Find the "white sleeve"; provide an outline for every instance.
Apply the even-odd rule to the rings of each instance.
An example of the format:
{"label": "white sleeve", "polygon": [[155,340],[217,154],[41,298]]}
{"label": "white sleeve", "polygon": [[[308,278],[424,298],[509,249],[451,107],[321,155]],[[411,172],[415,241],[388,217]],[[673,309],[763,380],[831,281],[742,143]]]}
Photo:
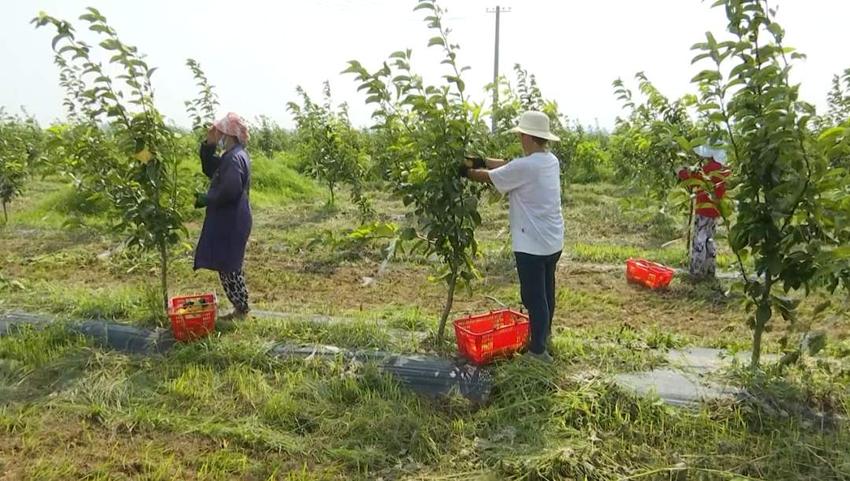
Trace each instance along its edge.
{"label": "white sleeve", "polygon": [[519,158],[507,163],[502,166],[492,170],[489,172],[490,178],[495,188],[502,194],[506,194],[520,187],[530,180],[528,173],[528,163],[525,158]]}

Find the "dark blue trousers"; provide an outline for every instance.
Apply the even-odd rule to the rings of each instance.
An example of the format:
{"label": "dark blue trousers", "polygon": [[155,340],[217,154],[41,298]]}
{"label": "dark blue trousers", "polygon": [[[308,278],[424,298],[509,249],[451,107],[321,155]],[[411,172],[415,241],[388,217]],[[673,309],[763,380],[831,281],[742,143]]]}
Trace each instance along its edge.
{"label": "dark blue trousers", "polygon": [[546,346],[551,330],[551,326],[555,308],[555,273],[561,252],[546,256],[539,256],[519,252],[515,252],[516,265],[520,283],[520,292],[522,302],[528,312],[530,323],[530,336],[529,351],[536,354],[541,354],[546,350]]}

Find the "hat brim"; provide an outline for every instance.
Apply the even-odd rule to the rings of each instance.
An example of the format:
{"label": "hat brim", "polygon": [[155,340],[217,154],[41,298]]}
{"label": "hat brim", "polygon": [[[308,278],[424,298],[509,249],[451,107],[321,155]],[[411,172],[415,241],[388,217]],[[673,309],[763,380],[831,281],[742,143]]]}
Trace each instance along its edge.
{"label": "hat brim", "polygon": [[695,154],[699,156],[699,157],[708,158],[712,157],[712,153],[709,148],[703,145],[700,145],[693,150]]}
{"label": "hat brim", "polygon": [[694,149],[694,153],[703,158],[712,158],[716,161],[720,163],[725,165],[727,158],[726,152],[722,148],[714,147],[710,147],[702,145]]}
{"label": "hat brim", "polygon": [[520,133],[547,140],[556,142],[560,142],[560,138],[549,132],[537,131],[528,129],[524,129],[518,126],[509,130],[510,133]]}

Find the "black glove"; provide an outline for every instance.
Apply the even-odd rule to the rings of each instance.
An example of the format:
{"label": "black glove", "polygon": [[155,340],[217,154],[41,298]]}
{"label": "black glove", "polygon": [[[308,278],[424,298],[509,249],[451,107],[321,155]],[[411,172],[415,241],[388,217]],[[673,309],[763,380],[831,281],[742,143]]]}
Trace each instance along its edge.
{"label": "black glove", "polygon": [[466,156],[465,161],[465,165],[473,169],[485,169],[487,168],[485,159],[480,157],[472,156]]}
{"label": "black glove", "polygon": [[199,192],[195,193],[195,198],[194,207],[197,208],[203,208],[207,206],[208,204],[207,194],[202,192]]}

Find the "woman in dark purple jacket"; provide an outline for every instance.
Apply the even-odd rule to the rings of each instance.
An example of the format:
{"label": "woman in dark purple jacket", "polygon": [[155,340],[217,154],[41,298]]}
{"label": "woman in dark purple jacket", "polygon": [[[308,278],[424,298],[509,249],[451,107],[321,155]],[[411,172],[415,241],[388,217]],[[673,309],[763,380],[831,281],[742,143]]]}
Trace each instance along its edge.
{"label": "woman in dark purple jacket", "polygon": [[[220,320],[234,320],[246,318],[250,311],[248,296],[243,270],[243,264],[246,247],[252,227],[252,215],[249,200],[251,180],[251,161],[245,146],[249,138],[247,124],[236,114],[228,113],[226,117],[215,122],[208,132],[206,141],[201,144],[200,151],[203,172],[211,181],[208,193],[197,195],[196,206],[206,208],[204,223],[195,254],[194,269],[209,269],[218,272],[226,295],[234,307],[234,311]],[[221,156],[216,155],[217,146],[221,148]]]}

